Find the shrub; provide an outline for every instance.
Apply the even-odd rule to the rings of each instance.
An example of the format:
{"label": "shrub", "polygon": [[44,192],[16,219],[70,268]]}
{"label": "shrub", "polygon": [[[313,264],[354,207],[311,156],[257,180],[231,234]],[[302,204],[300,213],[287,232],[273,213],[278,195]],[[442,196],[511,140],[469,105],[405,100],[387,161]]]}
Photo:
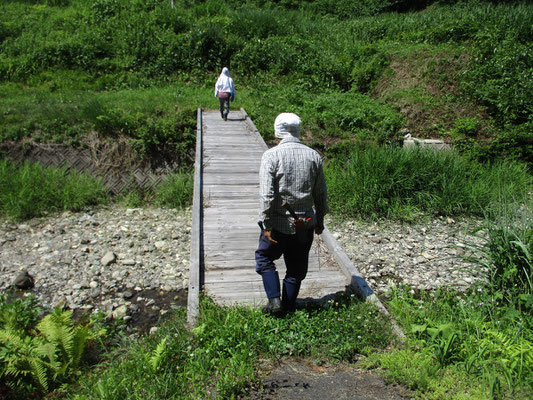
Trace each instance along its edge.
{"label": "shrub", "polygon": [[89,325],[74,325],[71,312],[56,309],[42,319],[33,330],[18,330],[9,325],[0,330],[0,377],[7,385],[11,387],[17,397],[34,392],[46,393],[53,387],[68,380],[79,366],[84,352],[90,341],[95,339],[103,333],[91,332]]}
{"label": "shrub", "polygon": [[494,222],[488,222],[485,227],[486,233],[484,246],[478,249],[478,255],[477,259],[485,268],[487,272],[487,287],[498,300],[524,307],[527,311],[533,309],[533,282],[532,278],[533,266],[533,229],[529,223],[530,219],[525,216],[525,225],[514,222],[510,222],[503,218]]}

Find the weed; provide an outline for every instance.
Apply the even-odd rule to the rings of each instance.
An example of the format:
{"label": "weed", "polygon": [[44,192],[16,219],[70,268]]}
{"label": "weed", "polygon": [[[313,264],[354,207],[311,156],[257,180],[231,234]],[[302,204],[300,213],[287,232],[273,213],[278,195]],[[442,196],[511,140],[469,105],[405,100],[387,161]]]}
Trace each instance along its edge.
{"label": "weed", "polygon": [[180,209],[184,208],[192,204],[193,186],[194,184],[192,172],[182,171],[178,171],[178,172],[170,175],[167,181],[161,184],[157,189],[155,195],[155,201],[157,204]]}
{"label": "weed", "polygon": [[106,198],[106,193],[101,180],[93,178],[85,174],[70,172],[60,168],[46,168],[38,164],[32,164],[26,163],[22,166],[17,166],[3,159],[0,163],[0,215],[16,220],[25,219],[41,215],[44,211],[59,210],[68,210],[79,211],[85,206],[98,204],[104,202]]}

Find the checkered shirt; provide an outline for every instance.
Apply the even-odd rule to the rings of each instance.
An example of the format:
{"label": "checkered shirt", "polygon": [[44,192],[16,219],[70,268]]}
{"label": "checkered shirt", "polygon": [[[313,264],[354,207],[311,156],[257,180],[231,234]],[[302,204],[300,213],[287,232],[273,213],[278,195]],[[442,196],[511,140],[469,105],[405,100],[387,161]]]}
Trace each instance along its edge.
{"label": "checkered shirt", "polygon": [[266,151],[262,157],[260,171],[260,220],[266,230],[274,229],[287,234],[294,234],[296,231],[289,214],[282,206],[282,201],[287,201],[299,217],[310,218],[313,225],[318,221],[323,221],[324,215],[328,212],[326,186],[321,157],[317,152],[301,143],[298,138],[292,136],[282,140],[277,146]]}

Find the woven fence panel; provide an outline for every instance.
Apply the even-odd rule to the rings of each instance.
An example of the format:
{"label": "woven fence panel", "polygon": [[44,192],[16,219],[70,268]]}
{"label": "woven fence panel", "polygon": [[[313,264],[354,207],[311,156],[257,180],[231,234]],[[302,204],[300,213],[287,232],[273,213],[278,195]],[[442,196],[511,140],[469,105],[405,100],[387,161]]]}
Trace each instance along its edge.
{"label": "woven fence panel", "polygon": [[110,193],[117,194],[132,189],[152,190],[168,179],[169,174],[178,170],[180,163],[165,150],[161,154],[142,159],[138,159],[131,156],[131,152],[122,152],[120,146],[109,147],[103,146],[96,148],[74,148],[68,145],[56,144],[0,144],[0,156],[14,163],[37,162],[44,166],[51,167],[59,167],[79,173],[85,173],[94,177],[100,178]]}

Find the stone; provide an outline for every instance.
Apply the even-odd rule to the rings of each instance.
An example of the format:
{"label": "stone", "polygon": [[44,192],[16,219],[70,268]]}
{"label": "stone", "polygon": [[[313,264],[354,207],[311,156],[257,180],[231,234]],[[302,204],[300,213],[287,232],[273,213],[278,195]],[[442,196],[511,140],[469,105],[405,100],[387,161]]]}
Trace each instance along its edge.
{"label": "stone", "polygon": [[123,319],[127,314],[128,309],[126,305],[121,305],[112,311],[112,317],[115,319]]}
{"label": "stone", "polygon": [[163,250],[167,248],[168,246],[166,241],[156,241],[154,244],[154,246],[158,249]]}
{"label": "stone", "polygon": [[101,264],[104,266],[108,266],[113,263],[115,263],[117,259],[116,255],[112,252],[107,252],[101,260]]}
{"label": "stone", "polygon": [[16,276],[13,282],[13,285],[17,288],[23,290],[28,290],[33,288],[34,286],[34,278],[25,270],[23,270]]}

